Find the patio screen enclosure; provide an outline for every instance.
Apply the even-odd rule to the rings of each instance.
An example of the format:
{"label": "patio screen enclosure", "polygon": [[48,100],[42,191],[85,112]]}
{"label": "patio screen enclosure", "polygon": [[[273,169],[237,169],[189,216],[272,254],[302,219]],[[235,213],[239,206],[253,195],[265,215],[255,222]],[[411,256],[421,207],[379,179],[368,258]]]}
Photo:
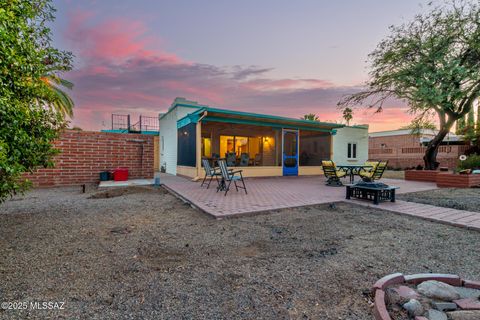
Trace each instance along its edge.
{"label": "patio screen enclosure", "polygon": [[[229,166],[282,166],[282,153],[287,151],[283,145],[282,128],[263,126],[208,121],[201,123],[201,147],[200,157],[212,159],[225,158]],[[330,150],[331,138],[329,132],[299,130],[298,149],[297,161],[300,166],[321,166],[321,161],[330,158]],[[195,166],[195,149],[193,145],[195,141],[195,133],[194,124],[190,124],[178,130],[178,164],[185,166]]]}

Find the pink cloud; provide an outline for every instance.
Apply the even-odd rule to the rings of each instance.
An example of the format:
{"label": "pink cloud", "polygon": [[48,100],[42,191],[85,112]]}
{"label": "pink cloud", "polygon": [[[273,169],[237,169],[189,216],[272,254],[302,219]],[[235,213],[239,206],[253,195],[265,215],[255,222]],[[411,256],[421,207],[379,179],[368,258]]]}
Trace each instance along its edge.
{"label": "pink cloud", "polygon": [[[116,18],[97,22],[95,15],[87,11],[76,11],[75,15],[70,15],[69,25],[65,33],[65,38],[79,59],[78,68],[65,76],[76,84],[72,94],[76,104],[74,124],[88,130],[96,130],[110,127],[110,113],[127,113],[135,117],[139,115],[154,116],[166,110],[175,97],[180,96],[214,106],[254,112],[273,114],[297,118],[307,113],[317,113],[323,121],[341,121],[341,111],[337,109],[336,105],[343,95],[358,91],[359,87],[339,87],[328,81],[320,79],[270,79],[267,73],[272,69],[253,66],[224,68],[187,61],[174,54],[157,47],[161,40],[148,36],[148,28],[140,21]],[[370,123],[372,131],[398,127],[407,123],[409,118],[405,113],[403,106],[385,108],[385,113],[373,116],[363,111],[355,112],[354,123]]]}

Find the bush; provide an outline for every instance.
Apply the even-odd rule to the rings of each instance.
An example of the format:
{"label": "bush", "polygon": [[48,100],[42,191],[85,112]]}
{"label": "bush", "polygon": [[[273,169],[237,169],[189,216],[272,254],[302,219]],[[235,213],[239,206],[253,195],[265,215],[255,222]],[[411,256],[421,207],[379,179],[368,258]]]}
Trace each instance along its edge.
{"label": "bush", "polygon": [[471,154],[473,155],[468,156],[466,160],[462,161],[459,161],[458,166],[458,168],[463,170],[466,169],[480,169],[480,155],[475,154]]}

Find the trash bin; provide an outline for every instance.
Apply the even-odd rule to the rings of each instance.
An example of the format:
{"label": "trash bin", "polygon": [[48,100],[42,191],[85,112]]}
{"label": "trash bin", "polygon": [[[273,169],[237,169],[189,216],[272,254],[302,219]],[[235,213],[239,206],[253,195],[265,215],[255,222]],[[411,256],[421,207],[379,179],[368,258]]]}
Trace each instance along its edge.
{"label": "trash bin", "polygon": [[155,173],[154,178],[154,186],[158,186],[156,187],[160,186],[161,182],[160,181],[160,173],[156,172],[158,173]]}
{"label": "trash bin", "polygon": [[122,167],[120,167],[115,169],[113,174],[114,178],[114,181],[127,181],[128,179],[128,168]]}
{"label": "trash bin", "polygon": [[102,171],[104,172],[100,172],[100,181],[106,181],[110,180],[110,172],[106,171]]}

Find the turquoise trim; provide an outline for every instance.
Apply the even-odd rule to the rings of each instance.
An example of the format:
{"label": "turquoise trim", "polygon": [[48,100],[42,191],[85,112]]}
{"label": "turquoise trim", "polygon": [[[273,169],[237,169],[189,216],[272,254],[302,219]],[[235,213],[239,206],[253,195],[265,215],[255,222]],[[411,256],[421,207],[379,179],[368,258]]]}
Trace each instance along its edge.
{"label": "turquoise trim", "polygon": [[290,129],[299,130],[297,129],[305,130],[322,132],[326,132],[330,133],[332,130],[313,127],[302,126],[288,125],[284,124],[270,123],[258,121],[241,119],[233,119],[208,116],[204,118],[203,117],[202,122],[222,122],[227,123],[244,124],[260,126],[272,127],[277,128]]}
{"label": "turquoise trim", "polygon": [[177,129],[181,128],[191,123],[198,123],[199,117],[200,119],[200,114],[194,113],[190,114],[189,114],[186,116],[177,121]]}
{"label": "turquoise trim", "polygon": [[337,130],[333,129],[331,132],[332,135],[336,135],[337,134]]}
{"label": "turquoise trim", "polygon": [[202,111],[212,112],[231,115],[245,116],[257,118],[261,119],[276,120],[294,122],[301,124],[317,125],[321,125],[328,126],[334,128],[340,128],[346,126],[342,124],[331,123],[325,122],[316,122],[308,120],[299,119],[277,116],[246,112],[238,111],[234,111],[230,110],[213,108],[209,107],[206,107],[196,111],[195,113],[204,112]]}

